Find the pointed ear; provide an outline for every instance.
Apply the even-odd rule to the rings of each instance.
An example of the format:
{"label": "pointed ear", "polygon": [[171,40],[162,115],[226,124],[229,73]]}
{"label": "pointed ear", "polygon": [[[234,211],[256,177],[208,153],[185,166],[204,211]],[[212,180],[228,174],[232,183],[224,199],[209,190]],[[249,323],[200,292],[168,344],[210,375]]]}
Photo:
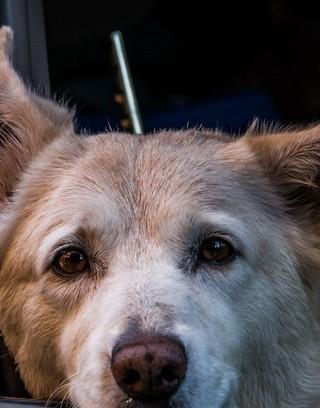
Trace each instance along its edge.
{"label": "pointed ear", "polygon": [[299,212],[302,217],[309,216],[320,218],[319,203],[320,205],[320,125],[306,130],[291,132],[284,132],[276,134],[258,135],[250,135],[244,136],[258,158],[267,175],[280,194],[284,197],[288,210],[296,214]]}
{"label": "pointed ear", "polygon": [[63,132],[73,132],[72,114],[67,109],[41,97],[37,96],[27,89],[12,67],[10,60],[13,40],[12,30],[8,27],[1,27],[0,32],[0,210],[3,203],[14,187],[22,172],[30,162],[33,157],[46,145]]}

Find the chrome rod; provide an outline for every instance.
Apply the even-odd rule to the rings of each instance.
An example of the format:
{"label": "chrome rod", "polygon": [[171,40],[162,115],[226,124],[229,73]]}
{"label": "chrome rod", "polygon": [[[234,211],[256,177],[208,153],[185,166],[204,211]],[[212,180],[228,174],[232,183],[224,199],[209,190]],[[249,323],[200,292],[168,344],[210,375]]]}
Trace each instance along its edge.
{"label": "chrome rod", "polygon": [[132,129],[133,133],[138,135],[143,133],[143,127],[142,123],[136,95],[133,83],[129,65],[122,34],[119,30],[111,33],[111,38],[113,57],[117,70],[120,89],[122,94],[116,96],[116,101],[121,104],[123,104],[128,117],[122,121],[123,127]]}

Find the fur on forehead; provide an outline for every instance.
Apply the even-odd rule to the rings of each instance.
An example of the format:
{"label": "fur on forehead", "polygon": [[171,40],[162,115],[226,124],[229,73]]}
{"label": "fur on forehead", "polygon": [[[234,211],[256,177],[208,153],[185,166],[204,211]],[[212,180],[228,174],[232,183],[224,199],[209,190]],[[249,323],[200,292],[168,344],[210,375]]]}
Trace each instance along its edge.
{"label": "fur on forehead", "polygon": [[[138,208],[143,212],[153,207],[155,212],[170,207],[170,203],[176,203],[181,200],[180,204],[202,192],[210,196],[211,192],[208,187],[220,159],[213,165],[215,153],[228,145],[231,139],[219,135],[215,138],[214,133],[200,133],[195,130],[184,133],[167,132],[146,136],[140,139],[132,135],[112,133],[84,138],[71,135],[60,137],[41,152],[28,167],[28,171],[22,175],[11,207],[23,208],[23,219],[27,222],[29,214],[35,214],[44,207],[48,212],[51,208],[53,214],[62,213],[64,208],[69,208],[80,217],[83,212],[100,206],[107,206],[114,214],[127,213]],[[221,180],[227,176],[227,167],[224,176],[222,170],[216,170]],[[217,177],[213,184],[219,183]],[[188,202],[190,208],[193,202]]]}

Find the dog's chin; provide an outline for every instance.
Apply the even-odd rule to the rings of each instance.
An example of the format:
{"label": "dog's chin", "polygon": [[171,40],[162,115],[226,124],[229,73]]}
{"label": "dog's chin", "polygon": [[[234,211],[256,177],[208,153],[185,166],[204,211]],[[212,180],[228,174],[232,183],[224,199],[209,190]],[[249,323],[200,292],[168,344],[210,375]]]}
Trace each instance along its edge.
{"label": "dog's chin", "polygon": [[173,398],[169,400],[149,401],[136,401],[131,398],[125,397],[123,397],[117,408],[189,408],[191,407],[187,404],[183,404],[185,403],[178,402]]}
{"label": "dog's chin", "polygon": [[127,400],[118,407],[120,408],[186,408],[186,406],[181,404],[177,405],[174,401],[164,401],[148,403],[149,402],[140,402],[131,400]]}

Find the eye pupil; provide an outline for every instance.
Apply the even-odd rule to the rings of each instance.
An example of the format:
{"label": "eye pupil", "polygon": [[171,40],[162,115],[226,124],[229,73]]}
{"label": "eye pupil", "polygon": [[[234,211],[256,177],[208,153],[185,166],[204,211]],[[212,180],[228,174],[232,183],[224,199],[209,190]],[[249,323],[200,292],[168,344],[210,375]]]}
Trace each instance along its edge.
{"label": "eye pupil", "polygon": [[72,251],[68,253],[65,258],[70,262],[68,263],[73,263],[75,264],[81,262],[84,258],[83,254],[79,253],[81,252]]}
{"label": "eye pupil", "polygon": [[83,252],[78,249],[74,249],[68,248],[59,252],[54,260],[53,265],[58,273],[66,275],[73,275],[78,274],[86,270],[88,265],[87,264],[87,259]]}
{"label": "eye pupil", "polygon": [[200,249],[199,256],[201,260],[213,262],[217,264],[221,264],[226,263],[231,260],[234,254],[234,250],[232,246],[225,240],[221,238],[209,238],[204,241]]}

